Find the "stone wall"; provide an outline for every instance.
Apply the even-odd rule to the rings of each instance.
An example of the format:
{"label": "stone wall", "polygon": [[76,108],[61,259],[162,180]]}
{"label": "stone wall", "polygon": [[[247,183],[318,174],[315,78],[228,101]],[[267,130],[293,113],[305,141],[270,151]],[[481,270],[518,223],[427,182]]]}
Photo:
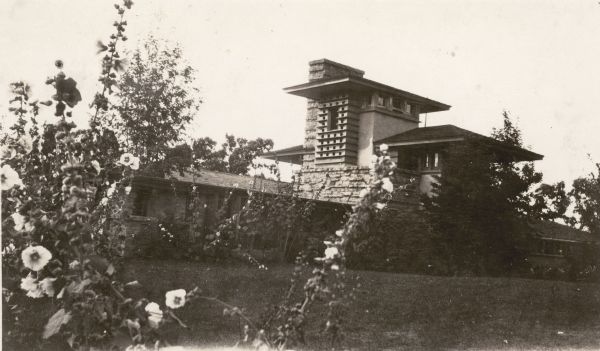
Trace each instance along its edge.
{"label": "stone wall", "polygon": [[[372,178],[369,168],[353,166],[347,166],[342,168],[303,168],[296,176],[297,181],[295,187],[295,191],[300,197],[346,204],[354,204],[358,202],[360,192],[367,187]],[[392,201],[397,207],[414,209],[420,207],[419,177],[413,172],[401,169],[398,169],[394,177],[394,182],[396,186],[401,185],[407,185],[404,191],[395,192]]]}
{"label": "stone wall", "polygon": [[365,72],[361,70],[345,65],[326,59],[321,59],[317,60],[309,61],[309,81],[313,81],[315,80],[346,76],[363,77]]}
{"label": "stone wall", "polygon": [[362,168],[354,166],[348,166],[343,168],[304,168],[298,173],[296,191],[300,197],[349,204],[357,203],[359,194],[362,189],[366,188],[372,177],[369,168]]}

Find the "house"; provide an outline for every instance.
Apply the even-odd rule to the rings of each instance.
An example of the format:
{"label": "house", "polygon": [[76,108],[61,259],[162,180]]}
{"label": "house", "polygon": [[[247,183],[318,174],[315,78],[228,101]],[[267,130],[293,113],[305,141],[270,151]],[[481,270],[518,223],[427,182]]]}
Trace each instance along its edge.
{"label": "house", "polygon": [[[357,202],[359,191],[369,183],[371,161],[376,148],[385,142],[389,147],[389,154],[398,166],[398,172],[408,178],[417,178],[420,193],[430,193],[435,177],[443,172],[444,152],[450,144],[476,141],[499,158],[520,161],[539,161],[543,156],[525,149],[506,144],[485,136],[451,125],[420,128],[424,115],[449,110],[449,105],[387,85],[364,78],[364,71],[324,59],[309,62],[309,82],[285,88],[285,92],[307,99],[307,108],[304,144],[270,152],[263,157],[301,165],[295,191],[299,196],[343,203]],[[326,182],[328,187],[321,190]]]}
{"label": "house", "polygon": [[[336,206],[346,209],[358,200],[360,191],[369,185],[372,175],[370,169],[374,153],[381,144],[388,145],[389,155],[398,164],[397,177],[410,184],[410,195],[393,198],[392,203],[408,218],[420,216],[419,199],[422,194],[431,194],[433,184],[438,176],[443,176],[445,152],[453,145],[466,144],[484,148],[499,160],[524,161],[542,160],[543,156],[529,150],[504,143],[486,136],[451,125],[420,126],[427,115],[449,110],[450,105],[365,78],[364,71],[325,59],[309,62],[308,82],[283,89],[287,93],[307,99],[304,140],[301,144],[267,153],[263,157],[302,166],[292,183],[210,171],[175,172],[164,178],[139,176],[134,179],[130,229],[135,232],[146,232],[152,218],[173,218],[180,223],[190,223],[192,219],[189,211],[192,189],[196,189],[194,196],[204,209],[203,213],[195,214],[193,220],[201,229],[190,230],[189,234],[192,238],[202,238],[214,230],[214,213],[223,206],[225,197],[231,196],[226,209],[229,213],[236,213],[248,197],[248,192],[258,192],[272,196],[283,195],[315,200],[326,207]],[[536,248],[532,256],[532,262],[564,259],[568,248],[596,243],[587,236],[561,225],[545,222],[538,225],[535,238]]]}

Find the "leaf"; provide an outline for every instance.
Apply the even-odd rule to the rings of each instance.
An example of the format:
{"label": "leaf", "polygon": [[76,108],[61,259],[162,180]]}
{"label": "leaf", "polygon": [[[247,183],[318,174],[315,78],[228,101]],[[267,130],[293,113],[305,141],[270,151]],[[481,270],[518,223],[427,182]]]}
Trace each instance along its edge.
{"label": "leaf", "polygon": [[44,339],[47,339],[52,336],[56,334],[60,331],[61,326],[69,322],[71,318],[71,313],[67,312],[63,309],[59,309],[49,320],[44,329],[43,336]]}
{"label": "leaf", "polygon": [[87,286],[91,283],[91,279],[84,279],[83,281],[77,282],[74,281],[70,283],[67,287],[67,291],[71,294],[79,294],[83,292]]}
{"label": "leaf", "polygon": [[88,259],[87,263],[95,269],[96,271],[101,272],[107,272],[110,267],[110,264],[108,260],[100,256],[96,255],[93,255],[88,257]]}

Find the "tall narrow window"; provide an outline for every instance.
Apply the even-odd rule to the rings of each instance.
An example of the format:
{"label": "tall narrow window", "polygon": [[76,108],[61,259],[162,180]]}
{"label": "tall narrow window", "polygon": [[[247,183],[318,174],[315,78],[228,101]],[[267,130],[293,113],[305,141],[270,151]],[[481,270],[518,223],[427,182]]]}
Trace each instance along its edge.
{"label": "tall narrow window", "polygon": [[152,194],[152,190],[147,188],[141,188],[135,190],[134,194],[133,215],[142,216],[147,216],[148,203],[150,199]]}
{"label": "tall narrow window", "polygon": [[435,169],[439,168],[439,153],[435,152],[437,153],[434,153],[433,158],[433,168]]}
{"label": "tall narrow window", "polygon": [[425,169],[429,169],[430,165],[430,154],[428,153],[427,152],[424,156],[423,168]]}
{"label": "tall narrow window", "polygon": [[339,116],[338,107],[328,109],[328,110],[327,116],[328,114],[328,130],[334,130],[339,129]]}

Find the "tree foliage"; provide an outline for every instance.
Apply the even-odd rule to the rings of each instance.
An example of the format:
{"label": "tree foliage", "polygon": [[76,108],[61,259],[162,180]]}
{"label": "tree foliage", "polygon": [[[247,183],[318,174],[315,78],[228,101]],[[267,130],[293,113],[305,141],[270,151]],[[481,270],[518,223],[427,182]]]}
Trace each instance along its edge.
{"label": "tree foliage", "polygon": [[[527,248],[528,223],[533,220],[544,220],[560,218],[564,215],[568,202],[564,188],[564,183],[553,185],[541,184],[542,174],[536,171],[531,162],[518,162],[498,155],[484,143],[477,141],[472,141],[450,147],[445,151],[443,173],[434,188],[435,196],[426,201],[429,216],[437,237],[438,251],[446,260],[449,273],[500,274],[509,272],[522,262],[523,249]],[[492,138],[512,146],[523,147],[522,133],[512,122],[507,112],[503,113],[503,128],[493,129]]]}
{"label": "tree foliage", "polygon": [[163,176],[173,171],[182,172],[191,168],[198,170],[209,170],[243,175],[247,175],[252,169],[264,169],[276,173],[276,167],[255,163],[257,157],[272,149],[273,143],[271,139],[258,138],[253,140],[226,135],[226,141],[217,148],[217,142],[208,137],[199,138],[192,141],[191,146],[185,143],[166,149],[164,159],[149,164],[143,172],[148,175]]}
{"label": "tree foliage", "polygon": [[116,93],[117,101],[115,105],[116,114],[112,120],[111,125],[114,130],[119,132],[121,139],[126,141],[131,151],[140,157],[142,163],[153,162],[163,160],[169,149],[182,140],[184,129],[192,120],[201,102],[197,95],[197,90],[193,85],[194,79],[194,70],[183,61],[181,48],[150,36],[143,44],[141,48],[136,49],[130,57],[128,66],[117,82],[119,89]]}
{"label": "tree foliage", "polygon": [[577,223],[580,229],[583,229],[595,234],[600,234],[600,163],[595,163],[595,173],[591,172],[588,176],[578,178],[574,180],[572,189],[569,193],[573,200],[574,206],[573,211],[579,218],[572,220],[573,225]]}

